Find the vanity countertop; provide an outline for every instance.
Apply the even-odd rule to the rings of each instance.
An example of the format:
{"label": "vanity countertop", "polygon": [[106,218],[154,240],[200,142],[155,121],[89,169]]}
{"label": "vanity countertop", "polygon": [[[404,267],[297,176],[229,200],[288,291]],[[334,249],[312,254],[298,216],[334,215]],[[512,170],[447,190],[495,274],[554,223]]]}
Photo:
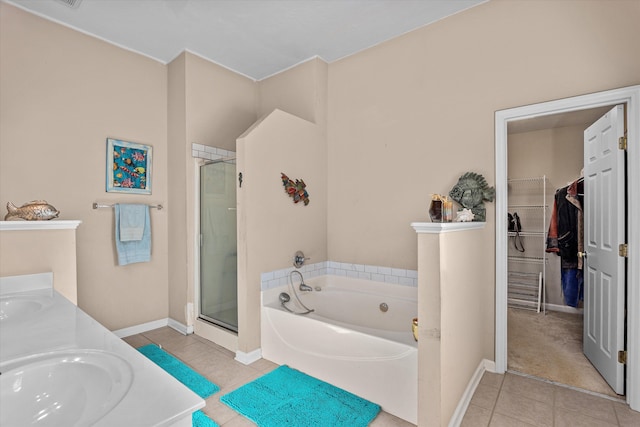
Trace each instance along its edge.
{"label": "vanity countertop", "polygon": [[20,296],[30,298],[35,295],[42,304],[39,310],[26,316],[16,318],[6,317],[0,320],[0,365],[12,360],[36,354],[82,349],[97,350],[116,354],[126,361],[133,370],[133,378],[129,391],[116,406],[95,424],[95,426],[158,426],[191,425],[191,414],[206,405],[202,399],[162,369],[51,288],[25,290],[14,286],[0,286],[0,298]]}

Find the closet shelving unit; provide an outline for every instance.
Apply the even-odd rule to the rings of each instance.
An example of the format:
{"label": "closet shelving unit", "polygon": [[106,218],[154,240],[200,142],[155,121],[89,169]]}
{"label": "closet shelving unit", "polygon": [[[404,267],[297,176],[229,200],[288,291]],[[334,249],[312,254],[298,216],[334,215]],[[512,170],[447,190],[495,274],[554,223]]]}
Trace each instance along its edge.
{"label": "closet shelving unit", "polygon": [[545,302],[546,294],[546,272],[547,256],[546,251],[547,213],[548,209],[547,198],[547,179],[545,175],[539,177],[508,179],[508,211],[512,214],[517,213],[521,220],[522,230],[518,233],[526,251],[521,253],[514,247],[514,242],[517,237],[517,232],[508,232],[508,306],[515,308],[533,310],[539,313],[543,310],[546,315],[546,306]]}

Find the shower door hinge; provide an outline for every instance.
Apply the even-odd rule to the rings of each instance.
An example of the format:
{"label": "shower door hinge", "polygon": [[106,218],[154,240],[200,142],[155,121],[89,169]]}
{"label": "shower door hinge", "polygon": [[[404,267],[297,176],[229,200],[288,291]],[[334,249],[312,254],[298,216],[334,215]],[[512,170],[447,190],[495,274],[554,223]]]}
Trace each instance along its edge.
{"label": "shower door hinge", "polygon": [[627,351],[623,350],[622,350],[618,352],[618,363],[625,364],[627,363]]}
{"label": "shower door hinge", "polygon": [[622,150],[627,150],[627,138],[626,136],[622,136],[620,137],[619,138],[619,149]]}
{"label": "shower door hinge", "polygon": [[619,256],[622,257],[628,257],[628,244],[624,243],[619,245]]}

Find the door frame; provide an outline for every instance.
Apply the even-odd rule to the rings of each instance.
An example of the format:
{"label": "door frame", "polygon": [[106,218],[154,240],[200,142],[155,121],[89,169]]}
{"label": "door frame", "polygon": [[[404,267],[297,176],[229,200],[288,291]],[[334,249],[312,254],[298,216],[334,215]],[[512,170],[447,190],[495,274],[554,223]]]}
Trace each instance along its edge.
{"label": "door frame", "polygon": [[194,269],[193,273],[194,287],[194,302],[195,306],[191,310],[192,332],[223,347],[230,351],[236,352],[238,348],[238,335],[226,329],[219,327],[200,318],[200,232],[201,234],[200,225],[200,168],[211,161],[199,158],[194,158],[194,210],[193,214],[194,228],[193,251],[194,255]]}
{"label": "door frame", "polygon": [[628,144],[627,155],[627,242],[630,248],[627,263],[627,350],[626,381],[626,401],[633,410],[640,411],[640,285],[640,219],[632,217],[631,212],[640,212],[640,85],[627,87],[497,111],[495,115],[495,174],[496,202],[495,213],[496,217],[495,266],[496,281],[495,304],[495,368],[497,373],[505,373],[507,368],[507,226],[505,219],[507,215],[507,126],[509,122],[567,112],[626,103],[627,133]]}

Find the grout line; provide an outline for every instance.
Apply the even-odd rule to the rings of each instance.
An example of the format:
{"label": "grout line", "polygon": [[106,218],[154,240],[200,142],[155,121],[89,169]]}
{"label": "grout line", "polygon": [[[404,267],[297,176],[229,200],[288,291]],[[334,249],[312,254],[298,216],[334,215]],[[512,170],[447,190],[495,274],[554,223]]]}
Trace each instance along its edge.
{"label": "grout line", "polygon": [[528,378],[560,387],[571,390],[601,398],[615,402],[622,403],[626,403],[624,399],[592,391],[569,385],[547,379],[524,373],[516,371],[511,370],[507,370],[508,373]]}
{"label": "grout line", "polygon": [[498,393],[492,408],[489,420],[488,426],[490,426],[494,416],[497,405],[498,400],[499,400],[502,393],[504,382],[506,378],[506,374],[502,374],[502,381],[500,382],[500,386],[498,390]]}

